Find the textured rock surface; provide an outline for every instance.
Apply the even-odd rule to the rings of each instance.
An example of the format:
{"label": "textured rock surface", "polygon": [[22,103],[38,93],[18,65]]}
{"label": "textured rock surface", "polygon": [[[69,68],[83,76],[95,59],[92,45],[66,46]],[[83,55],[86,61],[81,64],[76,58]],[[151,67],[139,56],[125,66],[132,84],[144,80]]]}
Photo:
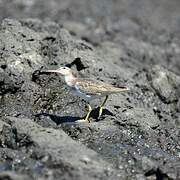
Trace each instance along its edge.
{"label": "textured rock surface", "polygon": [[[2,21],[0,27],[0,179],[97,179],[180,179],[180,172],[180,70],[180,43],[178,30],[179,26],[179,1],[172,2],[165,0],[156,2],[152,0],[147,1],[141,0],[136,2],[128,1],[109,1],[105,0],[77,1],[70,0],[66,1],[44,1],[40,0],[26,1],[9,1],[1,0],[0,5],[0,17]],[[92,124],[76,123],[76,120],[83,117],[85,104],[83,101],[69,93],[59,75],[42,73],[47,69],[55,69],[62,64],[70,66],[78,77],[89,77],[104,81],[116,86],[129,85],[131,92],[110,96],[101,119],[97,121],[97,106],[101,100],[93,102],[94,109],[91,115]],[[13,19],[3,19],[9,16]]]}

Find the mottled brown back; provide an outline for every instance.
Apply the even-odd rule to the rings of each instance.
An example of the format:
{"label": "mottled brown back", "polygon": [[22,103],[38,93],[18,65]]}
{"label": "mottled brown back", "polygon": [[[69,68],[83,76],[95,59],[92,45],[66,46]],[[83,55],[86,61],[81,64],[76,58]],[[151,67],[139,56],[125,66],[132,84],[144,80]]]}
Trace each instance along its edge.
{"label": "mottled brown back", "polygon": [[77,79],[76,86],[81,92],[88,94],[100,95],[107,94],[119,93],[125,91],[129,90],[126,88],[128,87],[120,87],[122,88],[115,87],[109,84],[107,84],[103,82],[95,80],[89,79]]}

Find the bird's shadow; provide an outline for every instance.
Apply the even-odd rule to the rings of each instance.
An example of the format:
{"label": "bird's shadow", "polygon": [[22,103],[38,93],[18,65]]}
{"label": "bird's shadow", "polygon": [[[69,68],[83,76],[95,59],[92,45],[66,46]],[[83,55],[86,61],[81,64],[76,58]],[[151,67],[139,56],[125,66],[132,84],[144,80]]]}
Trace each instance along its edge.
{"label": "bird's shadow", "polygon": [[[64,123],[74,123],[78,122],[78,120],[86,118],[84,117],[86,116],[82,117],[66,116],[59,116],[54,114],[46,113],[37,113],[39,114],[35,114],[35,117],[45,116],[50,117],[50,119],[58,125]],[[102,115],[100,119],[98,119],[99,109],[99,107],[98,107],[94,109],[93,109],[90,115],[90,118],[93,118],[96,122],[101,120],[102,118],[103,120],[104,115],[107,115],[114,116],[112,112],[111,112],[107,109],[103,109],[103,111]]]}

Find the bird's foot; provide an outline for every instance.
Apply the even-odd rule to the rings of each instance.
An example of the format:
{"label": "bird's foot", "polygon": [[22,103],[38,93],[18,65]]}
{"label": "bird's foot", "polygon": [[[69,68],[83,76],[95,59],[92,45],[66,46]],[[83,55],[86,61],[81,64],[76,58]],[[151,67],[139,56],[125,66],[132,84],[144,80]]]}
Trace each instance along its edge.
{"label": "bird's foot", "polygon": [[77,120],[77,122],[86,122],[90,123],[89,117],[92,110],[91,106],[88,104],[87,106],[88,112],[85,118],[83,119]]}
{"label": "bird's foot", "polygon": [[82,123],[90,123],[90,120],[85,118],[84,119],[80,119],[75,122]]}

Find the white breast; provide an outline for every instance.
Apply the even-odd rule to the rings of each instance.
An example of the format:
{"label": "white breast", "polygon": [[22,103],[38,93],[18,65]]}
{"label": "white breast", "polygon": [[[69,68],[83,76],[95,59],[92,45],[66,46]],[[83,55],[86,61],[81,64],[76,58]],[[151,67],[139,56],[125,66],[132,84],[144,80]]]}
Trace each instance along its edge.
{"label": "white breast", "polygon": [[80,91],[76,85],[75,87],[71,89],[71,90],[73,94],[74,95],[79,97],[87,101],[90,101],[94,98],[90,95],[87,95],[87,94]]}

